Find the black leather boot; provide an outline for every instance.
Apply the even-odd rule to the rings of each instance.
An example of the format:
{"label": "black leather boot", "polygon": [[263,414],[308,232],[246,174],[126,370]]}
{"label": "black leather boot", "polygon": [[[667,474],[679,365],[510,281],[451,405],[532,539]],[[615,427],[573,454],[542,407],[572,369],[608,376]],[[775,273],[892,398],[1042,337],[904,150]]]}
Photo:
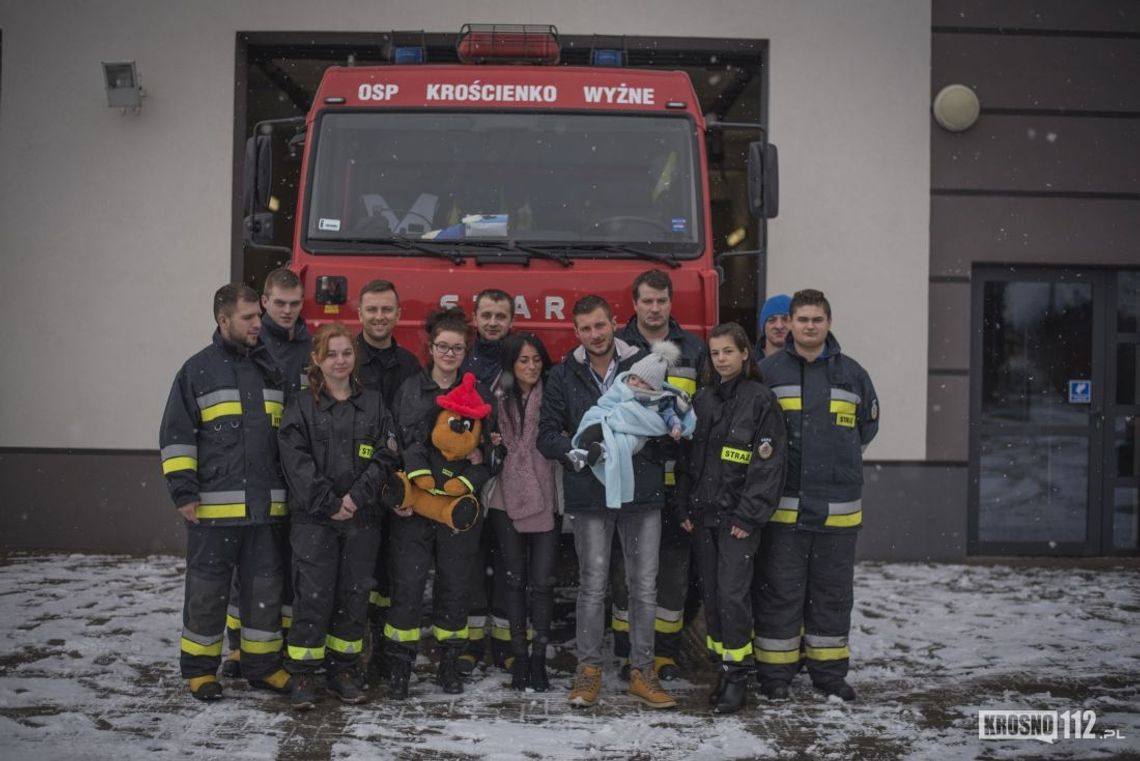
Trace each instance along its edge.
{"label": "black leather boot", "polygon": [[449,644],[442,648],[441,658],[438,666],[436,680],[437,684],[442,687],[444,692],[448,694],[459,694],[463,692],[462,677],[458,669],[458,663],[462,645]]}
{"label": "black leather boot", "polygon": [[708,702],[710,706],[715,706],[721,700],[727,681],[725,677],[725,670],[723,666],[717,669],[716,680],[713,689],[708,696]]}
{"label": "black leather boot", "polygon": [[511,648],[512,658],[510,670],[511,679],[510,688],[517,690],[525,690],[528,685],[528,677],[529,665],[526,638],[513,638]]}
{"label": "black leather boot", "polygon": [[747,690],[747,682],[750,668],[743,667],[738,664],[721,666],[723,670],[722,681],[724,686],[719,698],[713,707],[714,712],[720,714],[728,714],[737,712],[745,705]]}
{"label": "black leather boot", "polygon": [[408,697],[410,676],[415,655],[409,658],[406,653],[399,652],[395,650],[388,650],[387,659],[389,671],[387,697],[394,700],[403,700]]}
{"label": "black leather boot", "polygon": [[531,647],[528,675],[529,686],[536,692],[546,692],[551,688],[546,668],[546,650],[545,637],[541,642],[536,638]]}

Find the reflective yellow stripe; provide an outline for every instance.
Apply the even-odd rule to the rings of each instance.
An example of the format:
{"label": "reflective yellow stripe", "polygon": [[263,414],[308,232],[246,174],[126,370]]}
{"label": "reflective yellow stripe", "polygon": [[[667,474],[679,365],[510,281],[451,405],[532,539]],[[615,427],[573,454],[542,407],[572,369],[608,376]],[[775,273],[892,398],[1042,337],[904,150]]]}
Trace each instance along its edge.
{"label": "reflective yellow stripe", "polygon": [[854,512],[856,513],[831,515],[825,519],[824,525],[828,527],[849,527],[861,525],[862,511]]}
{"label": "reflective yellow stripe", "polygon": [[233,503],[231,504],[217,504],[199,505],[195,510],[196,516],[200,519],[209,519],[242,518],[246,517],[246,505],[243,503]]}
{"label": "reflective yellow stripe", "polygon": [[278,652],[281,648],[283,643],[282,639],[277,639],[265,641],[258,641],[248,640],[243,637],[240,642],[240,649],[244,652],[255,654],[266,654]]}
{"label": "reflective yellow stripe", "polygon": [[743,450],[726,446],[721,448],[720,456],[720,460],[744,464],[750,463],[753,454],[748,450]]}
{"label": "reflective yellow stripe", "polygon": [[369,603],[378,607],[391,607],[391,598],[387,596],[382,595],[378,592],[372,591],[369,596]]}
{"label": "reflective yellow stripe", "polygon": [[820,661],[830,661],[846,659],[850,658],[850,652],[848,647],[817,648],[807,646],[804,651],[808,659]]}
{"label": "reflective yellow stripe", "polygon": [[770,664],[793,664],[799,662],[800,658],[800,652],[798,649],[789,651],[771,651],[758,649],[754,651],[754,656],[757,661]]}
{"label": "reflective yellow stripe", "polygon": [[793,524],[797,522],[798,511],[794,510],[781,509],[777,509],[770,518],[770,522],[778,523]]}
{"label": "reflective yellow stripe", "polygon": [[211,405],[201,410],[201,418],[203,422],[209,422],[217,418],[225,416],[240,416],[242,412],[241,402],[235,401],[229,401]]}
{"label": "reflective yellow stripe", "polygon": [[176,457],[163,461],[162,467],[164,475],[169,474],[173,472],[185,470],[196,471],[197,467],[197,459],[183,456],[184,457]]}
{"label": "reflective yellow stripe", "polygon": [[411,480],[422,475],[433,475],[429,469],[421,469],[404,474],[408,480]]}
{"label": "reflective yellow stripe", "polygon": [[485,636],[485,632],[483,628],[471,628],[469,625],[468,634],[468,641],[479,641],[483,640]]}
{"label": "reflective yellow stripe", "polygon": [[696,393],[696,381],[690,378],[675,376],[667,376],[667,382],[692,396]]}
{"label": "reflective yellow stripe", "polygon": [[202,645],[184,637],[180,641],[180,650],[191,655],[202,656],[221,656],[223,645],[222,639],[211,645]]}
{"label": "reflective yellow stripe", "polygon": [[281,624],[283,629],[288,629],[292,628],[292,624],[293,620],[291,616],[287,616],[283,615],[281,620]]}
{"label": "reflective yellow stripe", "polygon": [[611,619],[611,628],[616,632],[629,632],[630,629],[628,621],[622,620],[615,617]]}
{"label": "reflective yellow stripe", "polygon": [[724,651],[723,644],[720,642],[713,640],[710,635],[706,635],[706,649],[719,655],[722,655]]}
{"label": "reflective yellow stripe", "polygon": [[753,645],[749,643],[739,648],[723,648],[722,655],[724,661],[737,662],[741,662],[753,654]]}
{"label": "reflective yellow stripe", "polygon": [[363,651],[363,639],[357,640],[349,641],[338,638],[330,634],[326,638],[327,647],[335,652],[346,654],[357,654]]}
{"label": "reflective yellow stripe", "polygon": [[241,628],[240,620],[236,617],[227,614],[226,621],[226,629],[237,630]]}
{"label": "reflective yellow stripe", "polygon": [[384,637],[400,642],[417,642],[420,638],[420,631],[418,627],[414,629],[398,629],[394,627],[389,623],[386,623],[384,629]]}
{"label": "reflective yellow stripe", "polygon": [[473,493],[475,492],[472,482],[464,476],[459,476],[458,479],[467,486],[468,490]]}
{"label": "reflective yellow stripe", "polygon": [[654,628],[656,632],[667,634],[671,634],[681,631],[683,627],[683,619],[674,621],[665,620],[660,618],[656,618]]}
{"label": "reflective yellow stripe", "polygon": [[433,625],[432,630],[435,639],[441,641],[451,639],[468,639],[468,629],[465,625],[461,630],[447,630]]}
{"label": "reflective yellow stripe", "polygon": [[272,426],[279,428],[284,406],[281,402],[266,400],[264,406],[265,413],[270,416]]}
{"label": "reflective yellow stripe", "polygon": [[325,646],[310,648],[291,646],[287,646],[287,653],[289,658],[296,661],[317,660],[323,660],[325,656]]}
{"label": "reflective yellow stripe", "polygon": [[511,636],[509,627],[493,625],[491,629],[491,633],[492,639],[505,642],[510,641]]}
{"label": "reflective yellow stripe", "polygon": [[286,502],[271,502],[270,505],[269,515],[275,517],[288,515],[289,511]]}
{"label": "reflective yellow stripe", "polygon": [[674,471],[666,471],[664,475],[664,484],[667,486],[676,486],[676,477]]}
{"label": "reflective yellow stripe", "polygon": [[829,411],[834,414],[841,413],[853,415],[856,414],[856,406],[853,402],[831,399],[829,407]]}
{"label": "reflective yellow stripe", "polygon": [[778,399],[779,404],[782,410],[787,411],[798,411],[802,410],[802,397],[783,397]]}

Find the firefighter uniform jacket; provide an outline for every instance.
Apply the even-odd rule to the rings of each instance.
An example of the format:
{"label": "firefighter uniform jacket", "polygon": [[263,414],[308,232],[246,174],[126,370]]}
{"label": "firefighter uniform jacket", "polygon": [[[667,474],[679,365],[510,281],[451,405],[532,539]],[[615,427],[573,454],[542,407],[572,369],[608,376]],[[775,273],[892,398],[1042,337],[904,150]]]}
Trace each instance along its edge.
{"label": "firefighter uniform jacket", "polygon": [[348,400],[338,401],[323,392],[317,400],[308,390],[296,396],[286,409],[279,434],[281,457],[289,487],[289,506],[293,523],[320,523],[334,526],[331,516],[339,511],[343,494],[349,494],[359,510],[352,520],[367,523],[378,522],[381,509],[379,501],[381,489],[399,463],[391,419],[377,390],[356,388]]}
{"label": "firefighter uniform jacket", "polygon": [[312,337],[303,320],[299,319],[295,323],[292,338],[287,331],[275,323],[267,314],[262,314],[261,340],[267,347],[275,362],[284,374],[287,394],[291,398],[296,391],[309,385],[306,370],[310,362],[310,355],[312,351]]}
{"label": "firefighter uniform jacket", "polygon": [[688,519],[706,527],[722,524],[735,525],[753,534],[767,523],[776,509],[782,490],[787,459],[787,443],[784,422],[774,394],[762,384],[741,375],[727,382],[701,389],[694,402],[698,423],[693,439],[685,444],[685,452],[679,461],[678,516],[681,521]]}
{"label": "firefighter uniform jacket", "polygon": [[164,476],[176,507],[197,501],[196,517],[205,525],[251,525],[282,521],[287,514],[285,482],[280,468],[276,433],[283,413],[285,380],[263,343],[251,348],[224,341],[216,330],[210,345],[189,359],[176,375],[161,423],[160,442]]}
{"label": "firefighter uniform jacket", "polygon": [[394,405],[396,392],[407,378],[417,374],[421,369],[420,363],[413,353],[398,345],[393,336],[391,346],[385,349],[378,349],[368,344],[361,333],[356,340],[358,358],[357,375],[362,385],[366,388],[378,390],[386,407],[394,416],[396,408]]}
{"label": "firefighter uniform jacket", "polygon": [[802,529],[814,531],[855,532],[862,524],[862,449],[871,442],[878,430],[879,403],[869,375],[855,360],[841,353],[838,341],[829,333],[823,353],[810,363],[797,353],[790,337],[784,350],[764,359],[759,366],[784,413],[789,443],[788,466],[783,498],[770,520],[774,524],[794,525]]}
{"label": "firefighter uniform jacket", "polygon": [[[602,393],[586,361],[585,350],[580,346],[567,354],[561,363],[552,369],[545,383],[539,421],[538,449],[546,458],[565,463],[567,453],[572,449],[571,436],[588,409],[596,404]],[[664,468],[662,463],[651,458],[650,453],[656,449],[649,444],[633,458],[635,488],[633,501],[621,505],[621,510],[641,510],[660,509],[663,505]],[[605,488],[588,467],[576,473],[570,466],[562,469],[566,513],[606,511]],[[617,372],[626,371],[647,353],[615,338],[615,355],[618,360]]]}

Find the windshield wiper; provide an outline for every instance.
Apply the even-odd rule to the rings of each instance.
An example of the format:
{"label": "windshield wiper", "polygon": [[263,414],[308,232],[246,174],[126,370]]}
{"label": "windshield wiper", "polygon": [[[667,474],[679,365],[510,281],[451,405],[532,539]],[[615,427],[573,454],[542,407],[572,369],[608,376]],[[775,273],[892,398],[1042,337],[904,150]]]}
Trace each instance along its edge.
{"label": "windshield wiper", "polygon": [[437,246],[453,245],[457,241],[414,241],[405,237],[394,234],[384,238],[337,239],[336,242],[360,244],[371,244],[380,245],[389,244],[405,250],[412,250],[433,256],[450,259],[455,265],[462,265],[464,261],[462,254],[454,250],[443,250],[439,248],[433,248],[423,244],[433,243]]}
{"label": "windshield wiper", "polygon": [[573,251],[577,250],[590,251],[595,251],[630,254],[643,258],[664,263],[675,269],[680,268],[681,264],[672,253],[662,253],[633,247],[626,244],[611,244],[596,242],[566,242],[555,244],[544,244],[549,248]]}
{"label": "windshield wiper", "polygon": [[[574,263],[567,253],[527,244],[523,244],[510,240],[481,240],[461,239],[448,242],[463,246],[467,246],[508,251],[517,251],[542,258],[557,261],[565,267],[571,267]],[[550,248],[559,249],[563,246],[555,246]]]}

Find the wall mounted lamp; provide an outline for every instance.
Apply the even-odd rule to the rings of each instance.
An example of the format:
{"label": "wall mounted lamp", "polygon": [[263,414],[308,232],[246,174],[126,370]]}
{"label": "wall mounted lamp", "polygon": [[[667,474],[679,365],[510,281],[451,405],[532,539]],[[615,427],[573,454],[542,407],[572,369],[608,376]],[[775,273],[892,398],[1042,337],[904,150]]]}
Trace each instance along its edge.
{"label": "wall mounted lamp", "polygon": [[952,84],[946,86],[939,91],[932,102],[932,111],[935,119],[941,127],[952,132],[962,132],[973,126],[979,118],[980,112],[980,102],[975,92],[967,86],[960,84]]}
{"label": "wall mounted lamp", "polygon": [[142,99],[146,94],[142,87],[135,61],[126,62],[102,62],[108,105],[112,108],[120,108],[136,112],[141,109]]}

